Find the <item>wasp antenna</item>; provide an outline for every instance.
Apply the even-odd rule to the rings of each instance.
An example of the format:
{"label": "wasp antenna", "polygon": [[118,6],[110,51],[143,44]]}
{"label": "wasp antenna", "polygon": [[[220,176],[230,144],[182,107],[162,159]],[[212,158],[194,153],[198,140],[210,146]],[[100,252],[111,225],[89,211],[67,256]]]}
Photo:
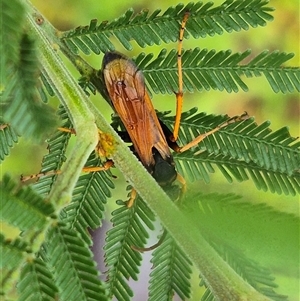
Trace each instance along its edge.
{"label": "wasp antenna", "polygon": [[56,175],[61,173],[61,171],[59,170],[55,171],[51,171],[38,173],[39,174],[34,174],[26,176],[22,175],[20,176],[20,180],[21,182],[25,182],[33,179],[39,178],[45,176]]}

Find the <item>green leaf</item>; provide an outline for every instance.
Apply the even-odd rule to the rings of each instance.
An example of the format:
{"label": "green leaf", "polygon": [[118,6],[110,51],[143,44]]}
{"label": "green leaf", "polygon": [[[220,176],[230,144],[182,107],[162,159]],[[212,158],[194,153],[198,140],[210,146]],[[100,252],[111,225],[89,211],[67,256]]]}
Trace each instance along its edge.
{"label": "green leaf", "polygon": [[27,230],[40,231],[46,226],[48,217],[51,217],[54,213],[54,209],[51,203],[45,200],[39,195],[30,187],[22,187],[24,188],[17,187],[17,184],[12,181],[9,176],[5,175],[2,181],[0,186],[1,196],[1,204],[0,208],[1,218],[5,221],[17,227],[21,230]]}
{"label": "green leaf", "polygon": [[0,276],[1,274],[0,280],[1,286],[0,295],[3,295],[7,294],[14,288],[19,277],[21,266],[25,259],[25,255],[28,250],[28,246],[22,239],[18,238],[14,240],[9,239],[5,239],[4,235],[0,234],[0,255],[1,253],[0,260]]}
{"label": "green leaf", "polygon": [[23,34],[20,40],[20,46],[19,59],[18,63],[11,67],[12,72],[9,76],[9,85],[6,86],[1,98],[1,107],[3,114],[3,119],[5,123],[9,123],[15,130],[18,134],[28,137],[36,138],[40,139],[45,133],[52,129],[55,124],[54,112],[40,101],[40,97],[37,89],[38,85],[38,77],[39,69],[38,60],[35,43],[32,38],[25,34]]}
{"label": "green leaf", "polygon": [[185,6],[182,4],[170,7],[163,13],[158,9],[151,14],[146,9],[135,15],[131,8],[120,17],[110,22],[105,21],[97,25],[97,20],[93,19],[88,26],[80,26],[73,30],[62,33],[62,39],[70,49],[77,55],[80,50],[89,55],[91,51],[97,54],[115,49],[109,38],[114,37],[128,50],[132,49],[130,41],[134,40],[141,47],[150,46],[154,44],[159,45],[162,41],[166,43],[175,42],[178,40],[180,26],[184,14],[189,11],[189,17],[186,26],[186,31],[185,36],[191,35],[196,38],[223,34],[224,30],[228,32],[246,30],[250,27],[265,26],[267,21],[273,20],[273,18],[268,12],[272,10],[265,1],[249,0],[251,1],[226,1],[219,6],[213,7],[213,3],[209,2],[203,5],[203,2],[189,3]]}
{"label": "green leaf", "polygon": [[0,160],[3,161],[5,157],[6,156],[10,154],[10,147],[11,149],[14,145],[14,144],[18,142],[18,136],[12,127],[8,124],[2,123],[0,121]]}
{"label": "green leaf", "polygon": [[[69,223],[70,227],[76,229],[82,236],[86,243],[91,244],[90,240],[90,236],[87,229],[95,229],[99,227],[105,210],[105,205],[108,197],[112,196],[110,190],[115,186],[109,177],[112,174],[108,171],[100,171],[98,172],[88,172],[81,176],[78,181],[73,192],[72,202],[64,208],[60,215],[62,221]],[[44,195],[48,195],[53,184],[57,176],[57,171],[59,170],[66,159],[66,153],[69,140],[71,136],[70,132],[58,131],[47,140],[49,153],[44,156],[40,173],[41,177],[33,186],[38,192]],[[65,110],[60,106],[58,113],[62,123],[61,128],[68,130],[73,128],[71,122]],[[94,167],[101,166],[103,162],[95,152],[93,152],[86,163],[85,167]]]}
{"label": "green leaf", "polygon": [[66,228],[62,223],[58,225],[53,225],[52,229],[49,232],[46,241],[47,263],[52,271],[54,276],[54,281],[59,290],[59,296],[61,301],[94,300],[96,301],[101,300],[109,300],[106,296],[106,292],[104,284],[100,281],[98,272],[90,250],[75,230]]}
{"label": "green leaf", "polygon": [[[107,198],[111,196],[111,189],[115,187],[109,176],[111,171],[100,171],[98,172],[89,172],[81,176],[78,181],[73,192],[72,200],[71,204],[65,207],[61,215],[61,219],[65,222],[69,223],[71,228],[76,229],[78,233],[80,233],[82,237],[87,244],[92,245],[90,235],[87,229],[96,229],[101,226],[101,222],[104,217],[104,213],[106,208]],[[94,167],[101,166],[102,162],[97,154],[93,152],[87,162],[86,167]]]}
{"label": "green leaf", "polygon": [[[275,282],[275,278],[269,269],[262,267],[259,263],[254,261],[250,259],[241,251],[231,247],[227,245],[218,239],[214,243],[212,238],[210,237],[210,242],[217,251],[235,271],[253,287],[260,292],[273,300],[280,301],[288,300],[288,296],[285,296],[277,293],[273,290],[278,288],[278,286]],[[201,279],[200,286],[205,286],[206,290],[202,298],[203,301],[216,300],[212,297],[213,295],[203,279]]]}
{"label": "green leaf", "polygon": [[[300,68],[294,67],[286,67],[282,65],[293,57],[292,53],[287,54],[276,51],[270,53],[265,51],[255,57],[246,65],[241,62],[250,55],[251,51],[247,50],[242,53],[234,53],[230,50],[216,52],[215,50],[196,48],[192,50],[183,51],[182,56],[183,85],[185,90],[190,92],[214,89],[213,90],[225,91],[229,93],[233,92],[237,92],[241,89],[248,92],[248,88],[242,78],[243,76],[250,77],[258,77],[264,75],[268,81],[272,89],[276,92],[288,93],[300,91]],[[151,60],[152,55],[140,54],[135,60],[139,67],[143,71],[146,81],[151,89],[154,93],[171,94],[178,90],[178,77],[177,54],[177,50],[172,50],[168,53],[164,48],[155,59]]]}
{"label": "green leaf", "polygon": [[[38,86],[39,91],[41,98],[44,102],[47,102],[48,98],[47,99],[47,95],[52,96],[51,97],[55,95],[55,93],[52,87],[53,85],[53,84],[50,80],[44,73],[44,70],[42,70],[40,75],[40,79],[41,85]],[[44,91],[43,87],[45,88],[47,92],[48,93],[46,95],[45,89]]]}
{"label": "green leaf", "polygon": [[[299,217],[292,214],[287,214],[274,209],[267,205],[262,203],[255,205],[250,202],[242,201],[239,196],[232,194],[209,194],[197,193],[197,195],[189,198],[185,205],[185,209],[190,218],[199,229],[205,238],[229,265],[252,286],[263,294],[275,300],[286,300],[287,297],[276,292],[277,290],[286,291],[284,288],[278,288],[275,282],[274,274],[282,275],[282,271],[290,270],[291,275],[297,275],[298,262],[298,237]],[[205,300],[212,300],[213,295],[208,288],[203,298]],[[271,268],[270,269],[263,267],[260,263]]]}
{"label": "green leaf", "polygon": [[[296,91],[300,91],[300,68],[294,67],[286,67],[282,65],[293,57],[292,53],[283,53],[276,51],[270,53],[266,50],[255,57],[247,64],[243,64],[243,61],[250,56],[251,51],[247,50],[241,53],[234,53],[230,50],[216,52],[217,51],[197,48],[191,50],[183,51],[182,55],[183,89],[190,92],[206,90],[225,90],[229,93],[233,92],[237,92],[241,89],[248,92],[248,88],[242,77],[256,77],[265,76],[274,92],[291,93]],[[152,54],[139,54],[134,60],[138,67],[142,70],[148,86],[154,93],[171,94],[178,90],[178,79],[177,50],[173,49],[168,53],[164,48],[154,60]]]}
{"label": "green leaf", "polygon": [[[271,207],[264,203],[254,204],[241,199],[241,197],[233,194],[219,194],[215,193],[209,194],[198,193],[185,202],[189,216],[201,231],[208,241],[212,241],[216,248],[215,243],[219,245],[221,251],[223,244],[227,250],[229,245],[238,252],[243,249],[246,256],[274,267],[284,267],[293,273],[297,270],[298,250],[298,237],[299,217],[293,214],[287,214]],[[237,258],[234,254],[231,259]]]}
{"label": "green leaf", "polygon": [[[232,183],[232,176],[239,181],[252,180],[258,189],[269,190],[272,192],[296,195],[300,190],[300,176],[299,172],[300,160],[300,152],[299,143],[294,141],[298,138],[293,138],[286,127],[273,132],[269,127],[270,123],[267,121],[258,126],[252,118],[241,122],[232,124],[207,137],[199,144],[192,149],[181,154],[174,154],[179,174],[187,174],[190,180],[201,179],[208,183],[210,179],[209,173],[214,172],[213,164],[217,166],[228,181]],[[216,127],[226,120],[227,116],[221,116],[207,115],[203,113],[196,113],[196,108],[182,114],[181,126],[179,136],[181,146],[191,141],[200,134],[202,134]],[[163,115],[159,118],[171,128],[174,122],[174,117],[170,117]]]}
{"label": "green leaf", "polygon": [[133,206],[129,209],[123,202],[123,206],[112,212],[113,218],[112,217],[113,228],[107,232],[106,243],[104,247],[105,253],[105,262],[108,269],[107,276],[110,296],[114,295],[119,301],[124,300],[129,300],[134,295],[127,281],[130,277],[134,280],[138,279],[139,268],[142,258],[141,254],[131,248],[132,246],[143,247],[146,242],[148,235],[146,228],[153,229],[153,223],[154,217],[150,210],[140,198],[136,198]]}
{"label": "green leaf", "polygon": [[[89,248],[90,239],[86,229],[100,226],[106,202],[112,183],[107,175],[101,172],[83,175],[79,180],[73,194],[73,202],[69,203],[75,183],[72,179],[77,179],[80,170],[96,142],[96,131],[89,130],[96,124],[109,133],[97,114],[95,119],[85,105],[91,106],[87,99],[72,85],[67,72],[54,72],[55,68],[64,70],[64,65],[54,59],[50,43],[57,43],[66,55],[63,41],[76,54],[80,49],[86,54],[93,52],[97,54],[113,47],[110,39],[116,37],[125,47],[130,48],[133,40],[143,46],[178,40],[178,33],[183,14],[188,10],[190,15],[185,36],[203,37],[235,31],[247,30],[251,27],[263,26],[272,18],[266,1],[248,0],[244,1],[227,1],[218,7],[210,3],[191,3],[169,8],[162,15],[159,9],[150,14],[145,10],[135,16],[130,9],[120,18],[112,22],[102,22],[99,26],[96,20],[92,20],[89,26],[60,34],[43,26],[47,20],[37,26],[32,17],[32,13],[28,14],[28,27],[39,32],[43,61],[46,70],[35,72],[41,68],[33,68],[34,48],[26,35],[21,36],[25,62],[21,62],[24,67],[10,83],[4,94],[5,106],[9,105],[9,96],[26,89],[14,91],[21,76],[36,76],[36,81],[26,81],[29,96],[46,99],[46,91],[51,95],[55,93],[71,115],[62,112],[64,127],[72,128],[69,118],[87,135],[93,132],[95,139],[84,140],[84,135],[78,136],[75,151],[80,155],[70,156],[76,163],[67,165],[66,182],[63,174],[56,183],[56,171],[60,170],[65,159],[70,154],[66,152],[70,135],[56,131],[49,141],[49,154],[44,157],[42,172],[55,172],[40,179],[33,187],[43,195],[47,195],[52,203],[65,205],[59,217],[68,227],[51,219],[53,210],[35,210],[35,200],[38,208],[43,207],[35,194],[28,193],[32,201],[28,200],[30,217],[41,216],[41,221],[34,219],[38,232],[51,222],[46,240],[38,254],[44,261],[37,260],[29,261],[25,266],[19,288],[23,299],[35,299],[35,290],[40,298],[52,300],[58,287],[57,298],[64,300],[108,300],[103,284],[99,279]],[[235,243],[238,239],[226,231],[221,232],[235,219],[238,210],[238,229],[253,217],[262,235],[262,250],[269,256],[268,248],[279,237],[280,241],[289,233],[288,237],[293,243],[283,243],[285,262],[294,261],[296,251],[295,220],[278,215],[274,216],[263,207],[241,206],[226,201],[226,197],[214,197],[224,201],[224,206],[220,208],[212,202],[205,203],[209,197],[204,195],[192,209],[199,214],[196,218],[200,230],[211,234],[215,230],[229,238],[229,244],[214,240],[211,244],[221,255],[215,256],[214,249],[206,247],[206,240],[198,247],[201,236],[191,226],[189,233],[183,230],[185,223],[175,223],[182,217],[160,193],[156,199],[145,183],[139,182],[133,173],[141,175],[138,164],[127,164],[127,158],[119,154],[123,145],[119,140],[112,156],[116,164],[153,208],[166,227],[185,251],[187,256],[175,246],[173,238],[168,237],[154,253],[153,262],[155,266],[150,286],[151,298],[159,300],[160,296],[172,297],[170,292],[176,292],[182,299],[190,296],[190,264],[186,257],[190,256],[214,293],[225,283],[226,289],[234,282],[234,293],[238,299],[241,287],[250,295],[244,282],[231,271],[230,265],[257,289],[270,296],[280,299],[279,295],[272,291],[274,284],[271,274],[239,251],[240,245]],[[299,145],[285,127],[272,133],[267,122],[257,126],[252,119],[227,127],[207,138],[197,147],[175,158],[179,162],[178,171],[185,172],[192,178],[202,177],[208,183],[211,174],[216,165],[228,180],[236,179],[240,181],[251,179],[259,189],[288,194],[300,193],[299,162]],[[282,66],[293,55],[276,52],[264,52],[245,65],[243,61],[251,52],[236,53],[195,49],[183,53],[184,91],[217,89],[232,92],[248,89],[241,76],[265,76],[274,90],[285,93],[299,90],[299,68],[289,68]],[[137,199],[133,208],[123,206],[113,212],[113,228],[107,235],[105,260],[108,268],[107,279],[110,298],[113,294],[118,300],[129,300],[132,293],[128,279],[138,279],[140,256],[132,250],[131,246],[143,247],[154,217],[142,200]],[[141,69],[151,68],[147,76],[149,88],[160,93],[171,93],[178,90],[176,51],[162,53],[153,61],[151,55],[139,55],[136,60]],[[194,113],[183,115],[181,138],[183,143],[223,122],[227,117]],[[13,194],[19,191],[14,185],[5,185],[5,193],[20,205],[17,210],[27,211],[27,194]],[[16,258],[18,267],[23,258],[16,246],[6,260],[10,261]],[[236,235],[243,238],[248,250],[253,250],[252,237],[257,238],[250,230],[250,235]],[[89,157],[87,165],[102,165],[94,153]],[[6,155],[11,140],[5,138],[0,150]],[[83,75],[87,77],[95,71],[82,64]],[[95,92],[91,84],[83,81],[83,87]],[[229,221],[223,227],[217,228],[224,217]],[[223,265],[219,263],[220,256],[229,260]],[[143,173],[152,188],[150,175]],[[227,293],[223,290],[217,292],[218,298]],[[19,54],[12,65],[19,66]],[[173,121],[170,117],[164,117],[168,125]],[[227,246],[231,245],[230,238],[234,243],[229,253]],[[72,56],[80,65],[80,56]],[[17,224],[22,225],[13,211],[12,216],[17,218]],[[194,210],[202,206],[208,210]],[[24,227],[30,228],[28,220]],[[10,250],[4,242],[5,251]],[[45,85],[42,89],[39,80]],[[41,94],[36,97],[37,89]],[[12,127],[19,133],[18,127]]]}
{"label": "green leaf", "polygon": [[53,277],[51,273],[48,269],[46,265],[42,260],[38,259],[32,259],[30,262],[29,259],[22,269],[20,281],[18,284],[18,289],[19,297],[18,301],[40,300],[51,301],[55,301],[58,290],[54,282]]}
{"label": "green leaf", "polygon": [[[19,0],[5,1],[7,0],[1,0],[0,3],[1,10],[0,15],[1,23],[0,38],[1,42],[0,47],[0,58],[1,56],[0,65],[1,75],[0,88],[1,94],[9,85],[9,76],[12,72],[11,69],[12,65],[17,65],[19,58],[19,44],[23,29],[25,18],[25,11],[24,7]],[[14,21],[18,19],[18,22]]]}
{"label": "green leaf", "polygon": [[186,255],[176,244],[171,236],[167,235],[162,243],[153,253],[151,261],[153,265],[153,270],[150,274],[149,297],[148,301],[170,300],[175,293],[183,300],[190,298],[190,288],[191,268],[192,264]]}
{"label": "green leaf", "polygon": [[[71,133],[61,131],[57,130],[47,141],[48,145],[48,149],[49,153],[44,156],[42,162],[42,166],[40,172],[40,174],[45,176],[40,177],[36,183],[35,182],[33,186],[36,191],[42,195],[48,195],[57,176],[57,171],[60,170],[63,164],[66,160],[66,153]],[[61,123],[61,127],[65,129],[72,129],[73,127],[66,111],[61,105],[57,113],[60,119]]]}

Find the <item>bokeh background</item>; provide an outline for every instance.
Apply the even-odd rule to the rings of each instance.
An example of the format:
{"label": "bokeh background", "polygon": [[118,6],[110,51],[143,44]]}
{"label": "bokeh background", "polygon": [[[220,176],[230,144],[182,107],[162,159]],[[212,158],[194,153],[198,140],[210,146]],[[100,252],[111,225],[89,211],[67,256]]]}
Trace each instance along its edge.
{"label": "bokeh background", "polygon": [[[185,94],[184,111],[196,106],[201,110],[208,113],[235,115],[245,111],[256,117],[256,122],[260,123],[266,120],[271,120],[271,129],[276,130],[284,126],[289,126],[292,136],[299,136],[299,116],[300,110],[298,93],[288,94],[274,93],[265,79],[252,78],[245,80],[249,88],[249,93],[242,92],[229,94],[225,92],[205,91],[201,93]],[[278,49],[285,52],[295,52],[295,57],[287,64],[299,67],[299,0],[286,1],[276,0],[271,0],[269,4],[276,9],[272,15],[276,18],[265,27],[252,28],[248,31],[238,32],[195,40],[191,38],[184,41],[184,49],[197,47],[220,50],[232,49],[234,51],[243,51],[251,47],[253,54],[257,54],[266,49],[273,50]],[[174,0],[155,1],[137,0],[84,0],[55,0],[49,1],[35,0],[31,1],[43,15],[59,30],[68,30],[81,25],[88,25],[91,19],[96,19],[100,22],[104,20],[110,21],[122,15],[127,9],[133,7],[136,13],[147,7],[150,12],[160,7],[163,11],[172,5],[179,4]],[[232,192],[243,195],[243,201],[256,202],[265,202],[272,206],[281,210],[299,215],[299,198],[256,191],[255,185],[250,182],[241,183],[233,186],[227,183],[218,173],[211,176],[211,184],[197,183],[197,187],[207,192],[216,191],[216,185],[219,192]],[[20,139],[19,143],[13,148],[10,157],[2,164],[1,173],[8,172],[17,179],[22,174],[31,174],[39,171],[42,158],[47,151],[45,142],[38,145],[24,139]],[[143,51],[147,53],[151,52],[158,54],[162,48],[178,48],[176,43],[166,45],[152,46],[141,50],[137,44],[133,42],[133,48],[131,52],[125,51],[121,44],[116,44],[117,50],[123,52],[132,57]],[[159,110],[175,110],[175,95],[156,95],[153,100],[154,107]],[[102,98],[97,95],[92,97],[109,121],[112,111]],[[93,54],[85,58],[96,68],[100,68],[103,55],[97,56]],[[281,278],[280,283],[286,286],[290,285],[295,297],[297,296],[295,282],[288,278]],[[111,203],[114,204],[114,200],[126,196],[124,190],[117,191]],[[56,109],[58,103],[54,97],[48,101]],[[75,78],[79,78],[79,74],[68,64],[73,71]],[[146,300],[145,296],[141,295],[134,300]],[[222,0],[214,0],[216,5],[221,4]],[[182,3],[187,4],[187,0],[181,0]],[[144,260],[149,262],[149,258]],[[122,176],[119,176],[121,182]]]}

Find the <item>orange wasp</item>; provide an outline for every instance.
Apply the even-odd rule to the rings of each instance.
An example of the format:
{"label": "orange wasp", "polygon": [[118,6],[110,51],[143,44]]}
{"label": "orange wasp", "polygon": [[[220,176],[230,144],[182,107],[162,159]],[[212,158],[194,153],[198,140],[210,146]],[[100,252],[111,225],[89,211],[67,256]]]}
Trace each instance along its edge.
{"label": "orange wasp", "polygon": [[[125,127],[129,137],[126,136],[126,140],[132,142],[134,150],[141,162],[158,183],[162,187],[166,188],[171,185],[177,178],[183,185],[182,190],[185,190],[185,181],[176,171],[172,155],[170,151],[170,147],[177,152],[183,152],[198,144],[206,137],[233,122],[239,121],[248,118],[247,114],[231,118],[216,128],[204,134],[200,135],[185,146],[181,147],[176,143],[180,122],[183,97],[182,70],[181,55],[183,34],[189,14],[187,11],[183,18],[179,35],[178,58],[178,72],[179,90],[176,94],[177,101],[176,116],[173,134],[158,118],[149,95],[146,90],[144,77],[142,71],[138,69],[134,62],[124,55],[117,52],[107,52],[104,56],[102,66],[102,72],[104,80],[112,105]],[[128,203],[128,207],[132,206],[136,194],[133,189],[132,196]]]}
{"label": "orange wasp", "polygon": [[[177,179],[185,186],[185,180],[175,171],[175,164],[169,147],[173,148],[177,152],[180,148],[176,142],[180,118],[175,125],[175,135],[159,120],[157,116],[149,95],[146,90],[144,77],[142,71],[138,69],[134,62],[122,54],[115,52],[109,52],[104,55],[102,66],[102,74],[112,105],[117,113],[126,129],[126,134],[122,133],[123,139],[125,134],[125,140],[132,142],[134,151],[142,163],[148,171],[160,185],[165,188],[171,185]],[[181,26],[179,41],[178,57],[179,81],[179,90],[182,90],[181,62],[180,58],[181,52],[181,43],[185,26],[189,13],[187,12],[184,16]],[[128,207],[132,206],[136,193],[133,189],[132,194],[130,199],[127,203]],[[182,101],[182,92],[177,93],[177,104]],[[180,106],[180,113],[176,115],[181,116],[181,105],[177,105],[177,112]]]}
{"label": "orange wasp", "polygon": [[125,127],[129,137],[125,137],[125,140],[131,141],[135,152],[142,163],[149,172],[162,187],[173,183],[177,177],[175,166],[168,143],[172,143],[175,147],[180,148],[175,142],[167,141],[168,137],[173,135],[168,128],[159,121],[149,96],[146,90],[143,73],[137,67],[132,60],[121,54],[116,52],[107,52],[103,59],[103,76],[112,104]]}
{"label": "orange wasp", "polygon": [[[189,13],[185,13],[182,23],[179,36],[178,57],[178,69],[179,91],[176,93],[177,103],[175,124],[173,134],[158,118],[150,98],[145,86],[145,80],[142,71],[138,69],[134,62],[124,55],[117,52],[107,52],[104,56],[102,66],[102,74],[111,103],[127,131],[122,133],[122,138],[128,142],[132,142],[133,149],[144,166],[159,184],[165,190],[172,186],[176,179],[182,183],[182,193],[185,189],[185,181],[176,171],[170,148],[177,152],[183,152],[196,145],[209,135],[234,122],[247,119],[249,115],[245,114],[229,119],[214,129],[197,137],[185,146],[181,147],[176,143],[180,122],[183,97],[182,70],[181,57],[183,33]],[[166,234],[166,230],[158,243],[151,247],[147,248],[142,248],[132,247],[135,249],[141,251],[151,250],[158,246]],[[135,190],[133,188],[130,200],[128,201],[127,206],[131,207],[136,196]]]}

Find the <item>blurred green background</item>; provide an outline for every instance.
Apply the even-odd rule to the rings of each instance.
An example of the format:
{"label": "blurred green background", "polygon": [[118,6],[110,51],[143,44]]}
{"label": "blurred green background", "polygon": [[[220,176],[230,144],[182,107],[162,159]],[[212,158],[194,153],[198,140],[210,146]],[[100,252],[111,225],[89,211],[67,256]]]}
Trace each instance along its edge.
{"label": "blurred green background", "polygon": [[[240,114],[245,111],[256,117],[256,122],[260,123],[266,120],[271,120],[271,129],[275,130],[288,125],[292,136],[299,136],[299,116],[300,110],[298,93],[290,94],[274,93],[264,78],[253,78],[245,80],[249,88],[249,93],[242,92],[229,94],[225,92],[205,91],[201,93],[185,94],[184,111],[196,106],[201,110],[208,113],[235,115]],[[208,37],[204,39],[195,40],[191,38],[184,41],[184,49],[197,47],[220,50],[232,49],[233,51],[243,51],[251,47],[253,54],[257,54],[266,49],[288,52],[295,52],[295,57],[287,64],[299,67],[299,0],[284,1],[271,0],[270,5],[276,9],[273,13],[275,20],[264,27],[252,28],[246,32],[225,33],[221,36]],[[162,1],[128,0],[117,1],[107,0],[98,1],[94,0],[54,0],[50,1],[34,0],[33,3],[42,14],[58,29],[63,31],[71,29],[80,25],[88,25],[91,19],[96,19],[100,22],[104,20],[110,21],[122,15],[127,9],[133,7],[136,13],[145,8],[149,9],[150,12],[158,8],[164,10],[179,2],[168,0]],[[207,192],[213,191],[238,193],[243,196],[243,200],[256,203],[265,202],[274,207],[287,212],[299,215],[299,197],[286,196],[257,191],[253,183],[247,182],[234,185],[228,184],[217,171],[211,178],[211,184],[197,183],[197,189]],[[17,179],[22,174],[31,174],[39,171],[42,158],[47,152],[46,143],[38,145],[20,138],[19,143],[13,148],[10,157],[2,164],[1,173],[8,172]],[[177,48],[177,43],[166,45],[152,46],[141,50],[137,44],[133,42],[133,51],[129,52],[125,51],[121,45],[116,43],[117,50],[133,57],[142,51],[148,53],[153,52],[157,55],[162,48]],[[155,95],[153,99],[154,107],[159,110],[175,110],[175,95]],[[97,95],[91,97],[106,117],[110,119],[111,110],[102,98]],[[102,56],[92,55],[86,58],[94,68],[100,68]],[[59,105],[56,99],[49,99],[50,104],[55,108]],[[296,284],[288,280],[280,279],[285,286]],[[126,196],[123,189],[113,199]],[[74,72],[75,79],[80,76],[69,63],[68,65]],[[222,4],[222,0],[214,0],[215,4]],[[188,188],[193,188],[194,184],[188,184]],[[186,4],[190,1],[179,1]]]}

